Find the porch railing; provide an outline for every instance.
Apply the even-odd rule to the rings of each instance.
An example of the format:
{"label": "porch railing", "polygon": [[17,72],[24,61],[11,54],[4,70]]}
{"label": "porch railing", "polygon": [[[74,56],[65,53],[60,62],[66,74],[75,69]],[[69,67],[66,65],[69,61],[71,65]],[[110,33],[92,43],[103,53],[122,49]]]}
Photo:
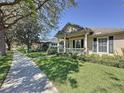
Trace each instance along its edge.
{"label": "porch railing", "polygon": [[66,48],[66,53],[79,53],[83,54],[85,50],[84,48]]}

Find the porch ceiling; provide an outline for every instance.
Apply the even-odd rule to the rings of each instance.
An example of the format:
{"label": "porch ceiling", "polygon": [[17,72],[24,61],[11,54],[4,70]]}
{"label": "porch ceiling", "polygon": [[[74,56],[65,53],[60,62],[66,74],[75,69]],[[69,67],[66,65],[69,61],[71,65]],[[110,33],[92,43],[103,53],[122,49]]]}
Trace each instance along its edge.
{"label": "porch ceiling", "polygon": [[66,38],[71,38],[84,37],[85,35],[85,33],[70,33],[72,34],[68,34],[67,33]]}

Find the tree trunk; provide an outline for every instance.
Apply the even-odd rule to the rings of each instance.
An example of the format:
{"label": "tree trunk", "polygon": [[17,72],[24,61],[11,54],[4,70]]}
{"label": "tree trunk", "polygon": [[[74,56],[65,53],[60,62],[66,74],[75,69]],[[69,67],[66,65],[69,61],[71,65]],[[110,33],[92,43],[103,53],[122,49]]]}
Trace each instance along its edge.
{"label": "tree trunk", "polygon": [[30,53],[31,51],[31,42],[28,38],[27,45],[27,52]]}
{"label": "tree trunk", "polygon": [[11,43],[9,42],[7,45],[8,47],[9,52],[11,49]]}
{"label": "tree trunk", "polygon": [[9,52],[11,49],[11,41],[10,40],[6,38],[6,42]]}
{"label": "tree trunk", "polygon": [[3,55],[1,56],[6,55],[6,48],[5,35],[5,30],[4,26],[0,21],[0,54]]}
{"label": "tree trunk", "polygon": [[30,53],[31,51],[31,45],[29,43],[27,46],[27,52]]}

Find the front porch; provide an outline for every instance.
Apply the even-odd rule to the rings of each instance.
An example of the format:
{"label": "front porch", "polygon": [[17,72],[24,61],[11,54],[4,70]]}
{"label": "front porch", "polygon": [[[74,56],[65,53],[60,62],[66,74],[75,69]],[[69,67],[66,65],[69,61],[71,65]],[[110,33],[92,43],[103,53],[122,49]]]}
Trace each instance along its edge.
{"label": "front porch", "polygon": [[[74,53],[80,54],[84,54],[85,52],[85,48],[64,48],[66,49],[62,48],[58,48],[58,53],[69,53],[76,54]],[[65,52],[63,51],[66,50]]]}
{"label": "front porch", "polygon": [[63,29],[56,34],[57,39],[58,37],[58,40],[57,49],[58,47],[57,52],[60,53],[88,53],[88,45],[89,47],[88,42],[89,42],[88,39],[89,35],[91,35],[93,33],[91,29],[87,28],[84,28],[77,25],[68,23]]}
{"label": "front porch", "polygon": [[72,37],[65,35],[64,39],[58,39],[57,50],[58,53],[72,53],[85,54],[83,53],[87,54],[88,52],[88,34],[87,33],[85,34],[81,35],[83,36]]}
{"label": "front porch", "polygon": [[66,48],[66,53],[72,53],[75,54],[73,53],[84,54],[85,52],[85,48]]}

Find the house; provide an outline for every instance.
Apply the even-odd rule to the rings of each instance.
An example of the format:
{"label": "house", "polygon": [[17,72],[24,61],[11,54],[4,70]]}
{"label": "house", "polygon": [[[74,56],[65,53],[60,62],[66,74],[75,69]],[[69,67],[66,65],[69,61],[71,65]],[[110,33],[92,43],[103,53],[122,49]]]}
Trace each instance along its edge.
{"label": "house", "polygon": [[41,50],[45,51],[49,49],[47,48],[57,48],[57,38],[52,38],[50,39],[37,41],[36,43],[36,41],[32,43],[32,49],[35,50]]}
{"label": "house", "polygon": [[58,37],[58,42],[57,47],[58,45],[58,50],[57,50],[60,54],[60,52],[67,53],[85,53],[89,54],[93,53],[100,54],[110,54],[124,55],[124,28],[85,28],[75,24],[67,23],[64,28],[56,34],[57,39]]}

